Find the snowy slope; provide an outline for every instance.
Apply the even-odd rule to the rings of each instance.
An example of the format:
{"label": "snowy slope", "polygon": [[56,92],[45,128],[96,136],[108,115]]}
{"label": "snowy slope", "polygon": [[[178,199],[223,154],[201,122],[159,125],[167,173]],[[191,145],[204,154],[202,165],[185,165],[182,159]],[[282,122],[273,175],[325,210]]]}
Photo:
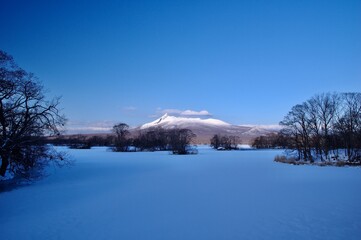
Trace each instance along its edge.
{"label": "snowy slope", "polygon": [[361,192],[359,188],[361,180],[361,168],[343,168],[287,165],[273,162],[273,157],[281,151],[241,151],[223,152],[201,147],[198,155],[184,156],[173,156],[166,152],[140,153],[114,153],[102,148],[87,150],[71,150],[70,153],[76,161],[74,167],[58,169],[51,176],[31,185],[0,194],[0,228],[2,239],[13,240],[21,239],[54,240],[77,239],[97,240],[101,239],[154,240],[186,240],[277,239],[291,239],[295,240],[314,239],[334,240],[339,239],[357,240],[361,235]]}
{"label": "snowy slope", "polygon": [[242,126],[234,125],[230,124],[221,120],[210,118],[206,119],[186,117],[181,117],[171,116],[167,114],[158,119],[149,123],[144,124],[134,130],[145,130],[154,127],[161,127],[166,129],[179,128],[187,128],[193,131],[197,136],[196,142],[201,143],[209,143],[209,139],[215,134],[229,135],[233,135],[238,136],[243,143],[251,143],[255,137],[268,134],[273,133],[278,131],[277,126],[271,126],[241,125]]}
{"label": "snowy slope", "polygon": [[157,127],[172,128],[177,127],[182,128],[199,126],[220,127],[228,127],[232,125],[230,124],[225,122],[217,119],[208,118],[208,119],[180,117],[172,116],[166,114],[161,117],[162,118],[157,119],[153,122],[147,123],[141,126],[140,129],[144,129],[152,127]]}

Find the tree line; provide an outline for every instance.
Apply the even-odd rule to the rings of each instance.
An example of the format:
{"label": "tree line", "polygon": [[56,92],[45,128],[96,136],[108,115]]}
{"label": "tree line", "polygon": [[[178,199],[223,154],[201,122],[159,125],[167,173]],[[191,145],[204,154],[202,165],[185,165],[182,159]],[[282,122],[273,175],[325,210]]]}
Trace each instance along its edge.
{"label": "tree line", "polygon": [[[270,133],[270,134],[259,136],[255,138],[252,142],[251,146],[256,149],[281,149],[287,148],[289,140],[287,136],[277,133]],[[210,146],[215,149],[218,150],[235,150],[239,149],[238,145],[240,142],[240,138],[237,136],[229,135],[225,135],[215,134],[210,140]]]}
{"label": "tree line", "polygon": [[48,137],[43,139],[43,143],[44,142],[48,144],[52,144],[58,146],[67,146],[72,149],[89,149],[93,147],[100,146],[112,146],[114,142],[114,135],[111,134],[90,136],[79,134],[75,134],[77,135],[61,135],[53,137]]}
{"label": "tree line", "polygon": [[296,154],[296,159],[312,163],[318,159],[323,162],[328,161],[345,161],[353,163],[361,163],[361,93],[324,93],[316,95],[303,103],[295,105],[279,124],[285,127],[281,130],[280,135],[287,139],[286,147]]}
{"label": "tree line", "polygon": [[289,140],[290,139],[286,136],[282,134],[276,133],[270,133],[270,134],[262,136],[256,137],[254,140],[252,144],[252,147],[259,149],[276,149],[287,148]]}
{"label": "tree line", "polygon": [[131,134],[128,124],[122,123],[118,124],[114,125],[112,131],[114,133],[102,136],[93,136],[89,137],[85,135],[65,136],[67,137],[61,136],[46,140],[50,143],[57,145],[66,145],[74,149],[89,149],[95,146],[106,146],[110,147],[112,151],[118,152],[145,151],[170,151],[174,154],[192,154],[196,153],[196,149],[191,145],[192,141],[196,136],[190,129],[180,129],[176,128],[172,129],[165,129],[158,127],[150,128],[145,130],[141,130],[136,133]]}
{"label": "tree line", "polygon": [[225,135],[215,134],[210,140],[210,146],[215,149],[218,150],[237,150],[238,148],[238,144],[240,140],[241,139],[237,136],[230,135]]}
{"label": "tree line", "polygon": [[187,129],[180,129],[176,128],[170,129],[165,129],[158,127],[152,128],[138,132],[137,136],[129,137],[130,134],[128,125],[124,123],[121,123],[113,126],[113,130],[115,137],[114,145],[112,148],[113,150],[118,152],[133,151],[162,151],[167,150],[172,151],[173,154],[192,154],[196,153],[195,148],[192,148],[190,144],[196,136],[191,130]]}

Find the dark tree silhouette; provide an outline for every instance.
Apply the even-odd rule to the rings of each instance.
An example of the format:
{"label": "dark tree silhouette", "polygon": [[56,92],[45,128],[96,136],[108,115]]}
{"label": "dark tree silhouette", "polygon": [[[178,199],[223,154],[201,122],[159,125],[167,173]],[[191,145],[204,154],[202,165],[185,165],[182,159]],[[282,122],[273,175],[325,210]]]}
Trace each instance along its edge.
{"label": "dark tree silhouette", "polygon": [[336,131],[340,137],[339,142],[344,146],[342,147],[346,150],[346,154],[351,161],[361,161],[361,93],[346,93],[342,95],[343,113],[338,120],[336,124]]}
{"label": "dark tree silhouette", "polygon": [[221,146],[221,137],[217,134],[216,134],[211,138],[210,142],[210,146],[215,149],[219,149]]}
{"label": "dark tree silhouette", "polygon": [[230,136],[224,135],[224,136],[216,134],[210,139],[211,144],[210,144],[212,148],[219,150],[234,150],[238,149],[239,137],[235,136]]}
{"label": "dark tree silhouette", "polygon": [[135,138],[133,143],[135,147],[136,147],[142,151],[144,150],[151,151],[161,151],[166,150],[168,145],[167,138],[168,133],[165,129],[158,127],[154,128],[151,128],[144,131],[139,132],[138,136]]}
{"label": "dark tree silhouette", "polygon": [[284,138],[288,140],[287,148],[295,151],[298,155],[297,159],[312,162],[319,158],[323,162],[330,162],[342,160],[354,164],[361,164],[361,93],[344,93],[338,94],[334,93],[318,94],[305,102],[294,106],[291,110],[280,123],[284,128],[280,133]]}
{"label": "dark tree silhouette", "polygon": [[129,131],[129,127],[127,124],[123,123],[120,123],[113,126],[113,131],[115,134],[115,142],[114,151],[120,152],[124,152],[128,151],[129,143],[128,139],[127,138],[130,133]]}
{"label": "dark tree silhouette", "polygon": [[193,138],[197,137],[196,136],[191,130],[187,129],[170,129],[172,130],[168,130],[169,144],[170,147],[174,155],[175,154],[179,154],[181,155],[186,154],[193,153],[193,150],[189,148],[189,146]]}
{"label": "dark tree silhouette", "polygon": [[286,138],[285,137],[284,135],[276,133],[271,133],[264,136],[260,136],[255,138],[252,144],[252,147],[259,149],[264,149],[273,148],[271,149],[278,148],[287,148],[290,140]]}
{"label": "dark tree silhouette", "polygon": [[61,115],[58,108],[59,102],[59,97],[48,101],[45,97],[42,85],[37,81],[33,74],[29,73],[18,67],[11,56],[0,50],[0,154],[1,160],[0,175],[4,176],[7,171],[9,171],[16,175],[27,177],[31,177],[32,170],[41,168],[47,160],[55,160],[59,163],[64,157],[52,150],[41,141],[42,136],[56,135],[59,134],[59,127],[64,125],[65,121],[65,117]]}

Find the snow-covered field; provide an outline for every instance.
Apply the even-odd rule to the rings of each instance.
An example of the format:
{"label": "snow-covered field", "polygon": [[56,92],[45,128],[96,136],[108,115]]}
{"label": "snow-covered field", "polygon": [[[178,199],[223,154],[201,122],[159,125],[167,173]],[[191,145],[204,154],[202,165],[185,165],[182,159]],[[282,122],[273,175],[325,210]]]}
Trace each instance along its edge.
{"label": "snow-covered field", "polygon": [[214,151],[205,147],[200,147],[198,155],[182,156],[173,156],[166,152],[140,153],[117,153],[109,152],[104,148],[97,148],[90,150],[68,150],[76,162],[74,167],[54,170],[50,176],[29,186],[23,187],[7,192],[0,193],[0,230],[2,239],[138,239],[195,240],[212,239],[361,239],[361,168],[348,168],[305,166],[295,166],[273,162],[273,157],[281,152],[276,150],[260,151]]}

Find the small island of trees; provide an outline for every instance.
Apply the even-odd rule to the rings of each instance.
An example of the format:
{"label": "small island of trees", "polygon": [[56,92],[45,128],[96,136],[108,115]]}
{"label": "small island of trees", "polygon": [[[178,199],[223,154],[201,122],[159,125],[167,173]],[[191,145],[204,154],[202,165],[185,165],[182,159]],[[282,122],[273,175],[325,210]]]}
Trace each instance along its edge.
{"label": "small island of trees", "polygon": [[210,142],[210,146],[215,149],[218,150],[237,150],[238,148],[238,144],[240,140],[241,139],[237,136],[231,136],[216,134],[211,138]]}
{"label": "small island of trees", "polygon": [[112,147],[113,151],[119,152],[134,151],[172,151],[173,154],[185,155],[186,154],[193,154],[197,151],[189,145],[196,136],[191,130],[187,129],[180,129],[176,128],[172,129],[164,129],[159,127],[153,128],[148,129],[144,131],[140,131],[135,137],[129,137],[130,134],[128,125],[124,123],[120,123],[113,127],[113,132],[115,133],[115,137],[114,146]]}
{"label": "small island of trees", "polygon": [[104,146],[108,147],[115,152],[131,152],[154,151],[170,151],[174,154],[178,155],[193,154],[197,153],[196,147],[191,144],[196,136],[191,130],[178,128],[168,129],[157,127],[131,132],[129,126],[125,123],[120,123],[115,125],[114,125],[112,130],[113,134],[109,134],[101,136],[87,136],[83,135],[65,136],[61,136],[54,138],[48,139],[49,143],[57,145],[66,145],[73,149],[89,149],[95,146]]}

